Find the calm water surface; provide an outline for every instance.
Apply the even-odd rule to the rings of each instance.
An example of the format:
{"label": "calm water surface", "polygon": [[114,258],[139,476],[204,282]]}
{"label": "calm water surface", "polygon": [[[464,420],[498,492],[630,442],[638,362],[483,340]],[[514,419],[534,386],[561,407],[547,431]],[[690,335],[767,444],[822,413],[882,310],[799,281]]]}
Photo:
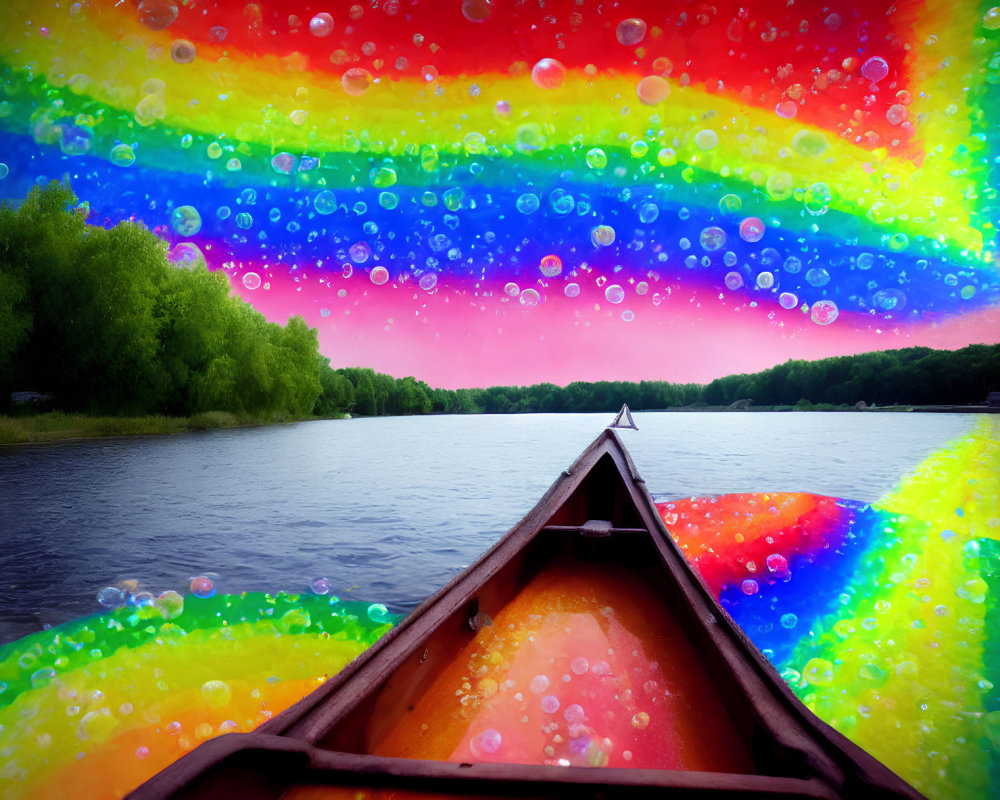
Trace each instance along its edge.
{"label": "calm water surface", "polygon": [[[103,586],[135,578],[146,591],[184,590],[192,575],[214,575],[219,592],[305,590],[313,579],[327,576],[339,596],[382,602],[399,611],[409,610],[467,565],[524,514],[613,416],[583,414],[359,419],[177,435],[0,448],[0,643],[98,609],[96,593]],[[744,491],[803,490],[874,502],[931,452],[973,428],[974,415],[918,414],[739,414],[653,413],[634,415],[640,431],[623,431],[623,438],[650,490],[659,497]]]}

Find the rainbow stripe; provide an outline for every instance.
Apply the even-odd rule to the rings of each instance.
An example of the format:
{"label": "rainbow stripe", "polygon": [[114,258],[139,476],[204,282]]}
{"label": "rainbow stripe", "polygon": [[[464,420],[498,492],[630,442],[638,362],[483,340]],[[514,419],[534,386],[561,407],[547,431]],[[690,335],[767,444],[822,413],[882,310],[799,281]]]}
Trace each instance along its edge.
{"label": "rainbow stripe", "polygon": [[[767,0],[748,10],[733,1],[689,9],[633,1],[593,8],[565,0],[538,7],[485,1],[357,4],[121,2],[57,3],[9,0],[0,13],[2,195],[19,198],[36,179],[68,176],[100,225],[138,216],[167,239],[179,264],[202,258],[230,275],[236,290],[275,319],[299,312],[320,329],[322,347],[340,363],[365,363],[457,386],[482,354],[497,362],[472,373],[477,380],[636,376],[658,361],[696,381],[732,367],[770,366],[783,355],[806,356],[918,343],[952,346],[994,337],[1000,328],[996,233],[997,15],[984,3],[872,2],[861,12]],[[723,356],[712,330],[734,326],[759,338],[766,352]],[[665,339],[693,325],[700,359],[680,361]],[[611,356],[636,337],[645,343],[642,360]],[[577,349],[597,347],[596,366],[573,362]],[[587,340],[590,327],[608,347]],[[539,366],[531,348],[551,358]]]}

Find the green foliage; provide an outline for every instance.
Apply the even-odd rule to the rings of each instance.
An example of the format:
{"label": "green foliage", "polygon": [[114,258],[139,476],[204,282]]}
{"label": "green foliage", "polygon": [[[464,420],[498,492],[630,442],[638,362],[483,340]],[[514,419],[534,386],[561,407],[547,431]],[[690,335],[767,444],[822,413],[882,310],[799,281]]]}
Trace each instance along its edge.
{"label": "green foliage", "polygon": [[0,397],[5,401],[12,390],[29,389],[53,394],[58,408],[91,413],[196,415],[211,411],[299,417],[312,413],[322,390],[317,333],[296,316],[285,327],[270,322],[239,298],[231,297],[227,278],[200,265],[185,271],[169,264],[165,243],[139,224],[124,222],[110,229],[87,225],[69,186],[52,181],[44,187],[34,187],[23,203],[0,205]]}

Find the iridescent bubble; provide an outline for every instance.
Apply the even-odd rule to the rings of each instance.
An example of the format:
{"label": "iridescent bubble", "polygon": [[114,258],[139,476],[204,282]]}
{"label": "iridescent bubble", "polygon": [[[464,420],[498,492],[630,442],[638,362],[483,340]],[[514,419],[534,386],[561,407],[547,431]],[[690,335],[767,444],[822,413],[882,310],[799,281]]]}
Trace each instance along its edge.
{"label": "iridescent bubble", "polygon": [[177,3],[172,0],[142,0],[139,4],[137,9],[140,22],[151,30],[158,31],[169,27],[177,18],[179,11]]}
{"label": "iridescent bubble", "polygon": [[371,282],[376,285],[384,285],[389,279],[389,271],[383,266],[376,266],[371,270],[370,277]]}
{"label": "iridescent bubble", "polygon": [[171,226],[175,232],[182,236],[192,236],[196,234],[201,230],[202,224],[202,220],[198,211],[193,206],[187,205],[175,208],[171,214],[170,221]]}
{"label": "iridescent bubble", "polygon": [[243,275],[242,280],[243,286],[250,291],[258,289],[261,285],[262,281],[260,275],[255,272],[248,272]]}
{"label": "iridescent bubble", "polygon": [[125,604],[128,595],[124,590],[118,587],[109,586],[103,588],[98,592],[97,597],[98,602],[103,606],[107,608],[116,608]]}
{"label": "iridescent bubble", "polygon": [[231,701],[232,693],[230,686],[226,683],[220,680],[210,680],[201,685],[201,694],[210,706],[217,708],[227,705]]}
{"label": "iridescent bubble", "polygon": [[966,285],[961,288],[960,292],[960,296],[963,300],[967,300],[971,299],[975,296],[976,292],[976,287],[971,285]]}
{"label": "iridescent bubble", "polygon": [[777,103],[775,108],[775,112],[778,116],[786,119],[790,119],[796,117],[798,106],[794,101],[788,100],[784,100]]}
{"label": "iridescent bubble", "polygon": [[396,184],[398,177],[395,169],[389,166],[380,166],[372,169],[369,176],[371,185],[376,188],[387,188]]}
{"label": "iridescent bubble", "polygon": [[190,242],[180,242],[172,248],[169,255],[169,259],[174,266],[181,269],[191,269],[199,265],[205,265],[205,260],[204,255],[198,246]]}
{"label": "iridescent bubble", "polygon": [[[198,576],[191,579],[189,586],[190,591],[195,597],[202,598],[210,598],[214,596],[216,592],[213,580],[206,576]],[[244,277],[244,284],[246,281],[246,277]]]}
{"label": "iridescent bubble", "polygon": [[540,674],[533,677],[529,683],[529,689],[536,694],[540,694],[547,690],[550,684],[549,678],[545,675]]}
{"label": "iridescent bubble", "polygon": [[586,715],[582,706],[578,704],[571,704],[564,710],[563,715],[567,722],[571,725],[582,723],[585,719]]}
{"label": "iridescent bubble", "polygon": [[820,658],[812,658],[805,665],[801,676],[811,685],[822,687],[828,686],[833,682],[834,672],[833,664],[828,660]]}
{"label": "iridescent bubble", "polygon": [[246,212],[242,212],[236,215],[235,220],[237,227],[244,230],[249,230],[253,224],[253,218],[251,214]]}
{"label": "iridescent bubble", "polygon": [[563,215],[571,213],[575,207],[575,200],[572,194],[561,188],[556,188],[549,194],[549,202],[551,207],[556,214]]}
{"label": "iridescent bubble", "polygon": [[574,298],[580,295],[581,290],[580,286],[576,283],[570,283],[565,286],[564,291],[565,296],[569,298]]}
{"label": "iridescent bubble", "polygon": [[526,307],[536,307],[541,301],[541,297],[537,290],[529,288],[520,293],[520,304]]}
{"label": "iridescent bubble", "polygon": [[540,263],[540,270],[545,277],[555,277],[561,274],[563,266],[560,256],[550,254],[543,257]]}
{"label": "iridescent bubble", "polygon": [[310,587],[312,592],[318,595],[328,595],[332,589],[331,583],[328,578],[318,578],[311,582]]}
{"label": "iridescent bubble", "polygon": [[553,695],[548,695],[543,697],[541,703],[542,710],[546,713],[551,714],[555,713],[560,708],[560,701]]}
{"label": "iridescent bubble", "polygon": [[367,610],[367,615],[371,621],[378,623],[384,623],[389,621],[390,617],[389,611],[385,605],[376,603],[369,606]]}
{"label": "iridescent bubble", "polygon": [[721,197],[718,204],[719,211],[724,214],[734,214],[739,212],[742,208],[742,199],[737,195],[729,192]]}
{"label": "iridescent bubble", "polygon": [[839,315],[839,310],[836,304],[831,300],[823,299],[813,304],[810,310],[810,317],[813,322],[819,325],[828,325],[834,322]]}
{"label": "iridescent bubble", "polygon": [[886,114],[886,118],[889,123],[894,126],[898,126],[907,121],[908,117],[908,111],[905,105],[898,104],[894,104],[887,109]]}
{"label": "iridescent bubble", "polygon": [[323,12],[316,15],[310,20],[309,27],[310,33],[318,38],[322,38],[330,35],[334,29],[334,20],[331,14]]}
{"label": "iridescent bubble", "polygon": [[532,69],[531,76],[533,82],[538,88],[548,90],[559,88],[564,81],[566,73],[564,65],[556,59],[548,58],[543,58],[536,63]]}
{"label": "iridescent bubble", "polygon": [[866,60],[861,68],[861,75],[875,84],[885,78],[889,72],[889,66],[885,60],[877,55]]}
{"label": "iridescent bubble", "polygon": [[491,755],[495,754],[501,749],[502,743],[502,735],[495,729],[489,729],[473,737],[470,741],[470,748],[474,756]]}
{"label": "iridescent bubble", "polygon": [[714,251],[719,249],[725,245],[727,238],[725,231],[721,228],[717,226],[708,226],[701,231],[699,239],[702,248],[708,251]]}
{"label": "iridescent bubble", "polygon": [[625,298],[625,290],[619,284],[612,284],[607,287],[605,291],[605,297],[607,301],[613,304],[620,304]]}
{"label": "iridescent bubble", "polygon": [[796,308],[798,304],[798,297],[794,293],[788,292],[784,292],[779,295],[779,305],[786,310],[790,310]]}
{"label": "iridescent bubble", "polygon": [[359,264],[366,262],[371,255],[371,247],[365,242],[357,242],[349,247],[348,254],[353,262]]}
{"label": "iridescent bubble", "polygon": [[616,234],[614,228],[608,225],[599,225],[592,229],[591,234],[592,243],[597,246],[609,246],[615,242]]}
{"label": "iridescent bubble", "polygon": [[209,30],[210,39],[214,42],[221,43],[228,37],[228,29],[223,26],[217,25],[211,27]]}
{"label": "iridescent bubble", "polygon": [[780,617],[780,623],[782,627],[789,630],[797,626],[798,618],[794,613],[786,613]]}
{"label": "iridescent bubble", "polygon": [[536,212],[540,206],[540,202],[538,196],[532,193],[526,193],[519,196],[516,202],[516,207],[519,212],[526,215]]}
{"label": "iridescent bubble", "polygon": [[112,147],[110,154],[110,160],[113,165],[120,167],[129,167],[133,165],[135,161],[135,153],[130,145],[120,143]]}
{"label": "iridescent bubble", "polygon": [[621,319],[625,322],[632,322],[635,317],[634,312],[628,309],[626,309],[621,312]]}
{"label": "iridescent bubble", "polygon": [[790,274],[796,274],[802,270],[802,262],[797,256],[789,256],[785,261],[783,265],[783,269]]}
{"label": "iridescent bubble", "polygon": [[644,158],[647,154],[649,150],[649,144],[643,140],[635,140],[630,147],[630,153],[633,158]]}
{"label": "iridescent bubble", "polygon": [[725,275],[724,282],[727,288],[733,291],[737,290],[743,287],[744,283],[743,277],[739,272],[731,271]]}
{"label": "iridescent bubble", "polygon": [[469,22],[480,23],[486,21],[493,14],[493,0],[463,0],[462,5],[462,14]]}
{"label": "iridescent bubble", "polygon": [[184,599],[181,594],[173,590],[168,590],[161,593],[154,602],[154,604],[166,619],[173,619],[183,613]]}
{"label": "iridescent bubble", "polygon": [[313,202],[314,207],[317,213],[323,215],[328,215],[334,212],[337,208],[337,203],[335,194],[329,190],[323,190],[316,195]]}
{"label": "iridescent bubble", "polygon": [[719,140],[716,132],[711,129],[703,129],[696,134],[694,138],[696,145],[702,150],[707,151],[712,149],[717,146]]}
{"label": "iridescent bubble", "polygon": [[654,222],[658,217],[660,212],[658,206],[653,202],[646,202],[639,208],[639,215],[640,221],[646,224]]}
{"label": "iridescent bubble", "polygon": [[825,268],[819,267],[808,269],[805,276],[807,282],[813,286],[819,288],[829,283],[830,279],[830,274]]}
{"label": "iridescent bubble", "polygon": [[657,75],[651,75],[645,77],[639,81],[636,87],[636,92],[637,96],[641,102],[647,105],[655,105],[664,101],[670,95],[670,85],[666,79]]}
{"label": "iridescent bubble", "polygon": [[251,206],[257,204],[257,193],[255,189],[251,187],[248,187],[241,191],[237,200],[237,204]]}
{"label": "iridescent bubble", "polygon": [[516,283],[512,282],[508,282],[504,288],[504,293],[509,297],[514,298],[520,296],[520,287]]}
{"label": "iridescent bubble", "polygon": [[750,596],[757,594],[759,587],[757,581],[750,579],[745,579],[741,585],[741,590],[745,595]]}
{"label": "iridescent bubble", "polygon": [[649,714],[643,711],[639,711],[632,716],[631,723],[636,730],[643,730],[648,727],[650,720]]}
{"label": "iridescent bubble", "polygon": [[186,64],[192,62],[196,56],[196,47],[192,42],[186,39],[177,39],[171,43],[171,57],[173,61],[179,64]]}
{"label": "iridescent bubble", "polygon": [[438,281],[438,277],[436,273],[426,273],[419,278],[419,285],[422,290],[429,292],[434,289]]}
{"label": "iridescent bubble", "polygon": [[607,157],[604,151],[599,148],[594,148],[586,153],[586,162],[591,169],[602,169],[607,166]]}
{"label": "iridescent bubble", "polygon": [[4,179],[8,176],[9,172],[9,167],[4,163],[0,162],[0,180]]}
{"label": "iridescent bubble", "polygon": [[647,23],[643,20],[639,18],[628,18],[618,24],[616,30],[616,38],[620,44],[631,47],[639,44],[645,36],[647,31]]}
{"label": "iridescent bubble", "polygon": [[357,96],[362,96],[373,81],[373,76],[368,70],[357,67],[348,69],[344,72],[341,79],[341,83],[344,90],[348,95]]}
{"label": "iridescent bubble", "polygon": [[748,217],[741,222],[739,228],[739,236],[745,241],[752,243],[759,241],[763,238],[765,231],[765,225],[758,217]]}
{"label": "iridescent bubble", "polygon": [[825,214],[828,211],[829,205],[832,200],[832,194],[828,185],[823,182],[816,182],[809,186],[806,190],[803,198],[806,211],[810,214],[816,216]]}
{"label": "iridescent bubble", "polygon": [[781,576],[788,572],[788,563],[786,558],[782,554],[774,553],[767,556],[766,561],[766,566],[771,573]]}

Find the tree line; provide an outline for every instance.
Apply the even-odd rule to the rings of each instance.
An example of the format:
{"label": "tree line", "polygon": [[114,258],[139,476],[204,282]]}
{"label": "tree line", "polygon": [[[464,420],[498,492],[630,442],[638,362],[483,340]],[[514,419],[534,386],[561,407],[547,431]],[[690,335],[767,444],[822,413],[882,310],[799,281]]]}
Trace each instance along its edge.
{"label": "tree line", "polygon": [[704,386],[663,381],[571,383],[564,388],[550,383],[451,390],[433,388],[411,376],[399,379],[360,366],[336,369],[319,353],[317,332],[296,316],[283,326],[271,322],[231,292],[227,278],[199,264],[185,270],[170,264],[165,243],[139,223],[124,222],[110,229],[89,225],[69,185],[54,181],[33,188],[22,204],[0,204],[0,409],[8,403],[12,390],[48,392],[61,410],[118,415],[160,414],[186,417],[205,411],[232,411],[258,417],[558,412],[612,412],[625,403],[636,410],[729,405],[744,400],[767,406],[853,405],[860,400],[881,405],[981,402],[989,391],[1000,390],[1000,345],[974,345],[955,352],[915,348],[811,361],[792,361],[755,374],[726,376]]}

